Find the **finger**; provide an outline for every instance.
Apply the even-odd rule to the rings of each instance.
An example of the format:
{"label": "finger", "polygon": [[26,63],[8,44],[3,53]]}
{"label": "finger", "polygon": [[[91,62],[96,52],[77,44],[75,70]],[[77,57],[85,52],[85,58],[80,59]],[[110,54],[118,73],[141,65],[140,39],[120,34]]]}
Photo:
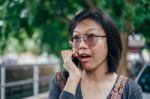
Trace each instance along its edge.
{"label": "finger", "polygon": [[77,57],[78,57],[78,54],[77,53],[73,51],[73,52],[72,56]]}
{"label": "finger", "polygon": [[76,49],[72,49],[73,53],[74,58],[75,57],[78,57],[79,55],[78,56],[78,51]]}
{"label": "finger", "polygon": [[65,49],[64,54],[65,59],[69,59],[70,58],[71,60],[72,55],[72,51],[70,50],[66,50]]}
{"label": "finger", "polygon": [[68,51],[67,56],[67,57],[71,59],[73,54],[73,52],[72,51]]}
{"label": "finger", "polygon": [[67,62],[71,61],[72,57],[72,51],[70,50],[64,50],[60,53],[62,53],[62,55],[64,63]]}

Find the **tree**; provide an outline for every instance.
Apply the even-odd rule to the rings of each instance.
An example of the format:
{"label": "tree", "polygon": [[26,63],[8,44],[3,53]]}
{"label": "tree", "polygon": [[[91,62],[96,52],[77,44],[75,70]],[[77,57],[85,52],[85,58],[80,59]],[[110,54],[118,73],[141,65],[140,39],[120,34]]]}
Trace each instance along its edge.
{"label": "tree", "polygon": [[68,28],[68,24],[75,14],[84,9],[92,9],[98,7],[102,8],[103,9],[111,15],[117,24],[121,33],[122,37],[123,47],[123,53],[122,58],[121,65],[123,64],[122,68],[120,69],[123,74],[126,75],[126,71],[127,63],[126,58],[128,47],[128,35],[133,32],[143,33],[143,34],[146,38],[147,41],[149,41],[150,36],[148,32],[150,28],[149,29],[150,23],[150,2],[147,0],[67,0],[63,1],[59,0],[10,0],[4,0],[0,2],[0,50],[0,54],[4,53],[5,52],[8,45],[7,43],[11,37],[15,38],[18,42],[18,47],[15,47],[15,49],[18,48],[18,52],[27,51],[28,49],[24,44],[27,38],[36,44],[38,50],[33,50],[37,55],[43,51],[46,51],[50,53],[55,53],[60,56],[60,50],[62,49],[66,49],[69,47],[68,40],[68,32],[67,34]]}

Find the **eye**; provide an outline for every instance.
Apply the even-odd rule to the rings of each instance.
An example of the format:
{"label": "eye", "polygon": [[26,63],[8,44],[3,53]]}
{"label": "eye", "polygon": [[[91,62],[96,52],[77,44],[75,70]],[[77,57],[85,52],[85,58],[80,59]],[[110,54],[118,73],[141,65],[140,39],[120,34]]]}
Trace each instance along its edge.
{"label": "eye", "polygon": [[78,41],[80,37],[76,35],[72,37],[73,42],[74,41]]}
{"label": "eye", "polygon": [[89,39],[94,39],[96,36],[97,35],[91,34],[90,34],[86,37]]}

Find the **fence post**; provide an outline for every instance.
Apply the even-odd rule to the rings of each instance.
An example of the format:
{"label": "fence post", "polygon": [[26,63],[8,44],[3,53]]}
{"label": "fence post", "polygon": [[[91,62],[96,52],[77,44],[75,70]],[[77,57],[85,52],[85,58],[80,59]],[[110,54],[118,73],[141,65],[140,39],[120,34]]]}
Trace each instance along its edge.
{"label": "fence post", "polygon": [[60,68],[60,63],[58,61],[55,66],[55,73],[58,72],[59,72],[61,67]]}
{"label": "fence post", "polygon": [[1,69],[1,99],[5,99],[5,66],[2,66]]}
{"label": "fence post", "polygon": [[37,97],[38,96],[39,88],[39,66],[35,65],[33,67],[33,91],[34,97]]}

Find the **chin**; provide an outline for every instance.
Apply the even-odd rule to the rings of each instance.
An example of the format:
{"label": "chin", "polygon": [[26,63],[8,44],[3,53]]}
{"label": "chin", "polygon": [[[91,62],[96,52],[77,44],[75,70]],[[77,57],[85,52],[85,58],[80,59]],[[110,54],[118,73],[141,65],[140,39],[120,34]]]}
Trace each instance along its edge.
{"label": "chin", "polygon": [[82,69],[86,71],[91,71],[95,68],[92,68],[92,65],[86,64],[87,65],[82,65]]}
{"label": "chin", "polygon": [[91,72],[93,70],[91,69],[84,69],[86,73],[87,72]]}
{"label": "chin", "polygon": [[100,67],[95,64],[84,64],[83,66],[82,64],[82,69],[86,71],[87,72],[91,72],[97,70],[95,69],[99,69],[97,68]]}
{"label": "chin", "polygon": [[92,72],[96,69],[94,68],[85,68],[84,71],[87,72]]}

